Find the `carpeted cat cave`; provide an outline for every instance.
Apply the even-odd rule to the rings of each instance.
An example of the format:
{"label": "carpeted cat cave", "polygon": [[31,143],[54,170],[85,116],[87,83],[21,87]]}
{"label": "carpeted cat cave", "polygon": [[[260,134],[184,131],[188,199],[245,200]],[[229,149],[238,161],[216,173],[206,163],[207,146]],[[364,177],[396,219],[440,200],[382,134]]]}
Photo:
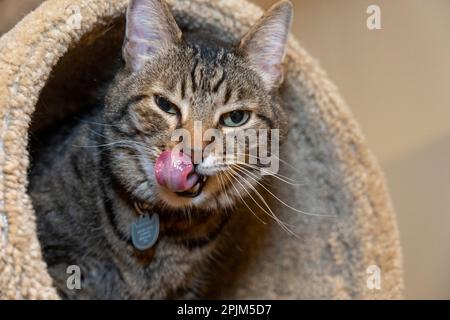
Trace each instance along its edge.
{"label": "carpeted cat cave", "polygon": [[[233,220],[224,231],[225,245],[215,259],[218,263],[211,269],[206,298],[331,299],[362,299],[401,298],[403,286],[400,243],[395,217],[382,172],[367,146],[359,127],[337,90],[317,64],[293,38],[290,42],[286,63],[287,75],[281,90],[282,98],[290,116],[290,134],[281,151],[281,174],[305,183],[293,185],[271,177],[266,184],[273,194],[267,200],[279,219],[286,223],[292,232],[288,232],[272,219],[263,218],[264,224],[243,206],[234,213]],[[33,142],[41,133],[84,110],[94,103],[96,94],[114,74],[110,67],[119,59],[124,29],[125,0],[47,0],[0,40],[0,299],[58,299],[57,293],[42,258],[33,209],[27,190],[27,170],[32,160]],[[262,13],[261,9],[243,0],[171,0],[170,5],[183,32],[205,28],[228,42],[236,42]]]}

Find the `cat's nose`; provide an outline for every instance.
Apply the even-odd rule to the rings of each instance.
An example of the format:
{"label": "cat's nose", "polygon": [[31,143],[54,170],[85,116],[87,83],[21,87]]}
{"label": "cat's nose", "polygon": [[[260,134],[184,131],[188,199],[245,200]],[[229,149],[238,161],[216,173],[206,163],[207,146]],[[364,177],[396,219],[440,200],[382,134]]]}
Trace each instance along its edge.
{"label": "cat's nose", "polygon": [[202,162],[203,158],[203,149],[201,148],[192,148],[188,153],[194,166],[196,167],[198,164]]}
{"label": "cat's nose", "polygon": [[155,165],[155,176],[159,185],[166,187],[172,191],[177,192],[181,192],[186,191],[193,187],[198,181],[199,177],[195,172],[195,168],[190,156],[185,153],[181,152],[168,150],[162,153],[157,159]]}

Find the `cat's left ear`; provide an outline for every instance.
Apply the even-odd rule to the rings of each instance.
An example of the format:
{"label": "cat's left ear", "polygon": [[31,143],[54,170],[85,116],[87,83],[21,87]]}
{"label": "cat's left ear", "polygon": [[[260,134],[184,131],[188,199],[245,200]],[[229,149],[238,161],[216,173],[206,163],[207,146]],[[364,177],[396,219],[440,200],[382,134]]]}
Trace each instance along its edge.
{"label": "cat's left ear", "polygon": [[126,17],[126,32],[125,41],[123,47],[123,56],[128,67],[133,71],[138,71],[147,61],[176,44],[181,40],[182,34],[167,4],[164,0],[130,0]]}
{"label": "cat's left ear", "polygon": [[287,46],[287,41],[293,18],[293,4],[289,1],[283,0],[274,5],[262,16],[242,39],[240,43],[240,48],[245,51],[253,68],[262,78],[268,90],[278,87],[283,82],[283,70],[282,66]]}

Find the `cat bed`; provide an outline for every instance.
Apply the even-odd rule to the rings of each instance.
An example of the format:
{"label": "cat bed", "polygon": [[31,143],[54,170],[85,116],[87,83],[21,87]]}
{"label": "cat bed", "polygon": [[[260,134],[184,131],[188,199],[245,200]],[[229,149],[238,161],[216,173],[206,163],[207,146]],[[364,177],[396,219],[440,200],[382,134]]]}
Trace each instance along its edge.
{"label": "cat bed", "polygon": [[[298,186],[274,178],[268,179],[268,189],[286,204],[282,203],[269,194],[266,198],[278,218],[288,226],[288,232],[273,220],[264,218],[265,224],[244,209],[238,209],[226,232],[226,245],[215,258],[217,265],[212,271],[207,298],[249,298],[286,299],[309,298],[358,299],[401,298],[403,289],[400,245],[395,217],[383,175],[350,111],[336,89],[315,61],[294,39],[290,39],[286,63],[287,75],[281,90],[282,99],[290,117],[290,133],[281,151],[281,174],[305,183]],[[27,191],[27,169],[30,164],[30,139],[46,128],[56,125],[64,118],[73,116],[94,101],[97,92],[115,71],[108,67],[119,59],[124,29],[125,0],[48,0],[0,39],[0,299],[58,299],[57,293],[43,261],[37,236],[34,212]],[[189,31],[205,28],[228,42],[237,41],[262,13],[261,8],[242,0],[171,0],[170,4],[181,29]]]}

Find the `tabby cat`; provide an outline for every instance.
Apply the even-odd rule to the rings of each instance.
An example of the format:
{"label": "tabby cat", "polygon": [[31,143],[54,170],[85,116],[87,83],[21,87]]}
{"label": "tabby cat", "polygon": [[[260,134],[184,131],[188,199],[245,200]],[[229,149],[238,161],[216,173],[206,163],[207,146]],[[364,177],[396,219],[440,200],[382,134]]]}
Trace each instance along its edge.
{"label": "tabby cat", "polygon": [[[32,161],[29,191],[37,215],[38,231],[45,261],[61,297],[68,299],[156,299],[201,297],[211,255],[221,242],[221,237],[235,207],[241,205],[245,177],[230,166],[219,165],[213,155],[204,156],[195,166],[184,153],[178,160],[189,169],[182,171],[168,166],[157,172],[155,164],[178,143],[171,140],[172,131],[181,128],[192,132],[195,121],[201,121],[204,129],[215,128],[224,133],[252,128],[285,130],[288,118],[278,100],[278,89],[283,80],[283,61],[293,13],[290,1],[281,1],[266,12],[237,44],[223,44],[208,37],[182,34],[167,4],[161,0],[132,0],[127,11],[126,32],[123,48],[123,66],[109,85],[100,105],[83,118],[63,127],[47,141],[48,147],[38,150]],[[133,241],[132,226],[142,215],[156,213],[159,218],[159,232],[156,243],[147,248],[137,248]],[[79,266],[81,273],[81,289],[69,288],[67,268],[72,265]],[[263,177],[250,165],[246,170],[259,180]],[[256,184],[247,177],[247,184]]]}

